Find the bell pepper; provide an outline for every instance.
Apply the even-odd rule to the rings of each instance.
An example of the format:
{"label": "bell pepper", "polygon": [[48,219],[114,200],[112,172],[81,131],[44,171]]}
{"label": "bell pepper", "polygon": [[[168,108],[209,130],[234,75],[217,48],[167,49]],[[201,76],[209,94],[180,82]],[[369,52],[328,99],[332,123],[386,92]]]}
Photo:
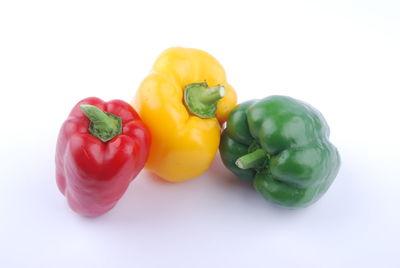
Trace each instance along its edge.
{"label": "bell pepper", "polygon": [[184,181],[197,176],[204,172],[210,165],[218,149],[221,129],[220,125],[225,121],[229,113],[236,106],[236,93],[227,82],[224,69],[215,58],[203,51],[195,49],[174,47],[167,50],[161,54],[155,62],[150,73],[141,84],[132,103],[145,123],[149,127],[152,137],[152,142],[146,168],[167,181],[174,182]]}
{"label": "bell pepper", "polygon": [[101,215],[113,208],[126,190],[129,184],[136,176],[143,167],[147,158],[150,144],[150,133],[136,112],[128,103],[118,100],[106,102],[94,97],[81,100],[72,110],[68,118],[63,124],[59,133],[56,151],[56,179],[58,187],[67,199],[69,205],[75,212],[84,216],[93,217]]}
{"label": "bell pepper", "polygon": [[263,99],[245,102],[235,108],[229,116],[226,128],[223,132],[220,147],[220,154],[224,165],[241,179],[252,182],[255,189],[266,199],[277,205],[289,208],[306,207],[319,199],[329,188],[338,172],[340,164],[340,158],[337,150],[329,141],[329,128],[321,113],[307,103],[285,96],[271,96]]}

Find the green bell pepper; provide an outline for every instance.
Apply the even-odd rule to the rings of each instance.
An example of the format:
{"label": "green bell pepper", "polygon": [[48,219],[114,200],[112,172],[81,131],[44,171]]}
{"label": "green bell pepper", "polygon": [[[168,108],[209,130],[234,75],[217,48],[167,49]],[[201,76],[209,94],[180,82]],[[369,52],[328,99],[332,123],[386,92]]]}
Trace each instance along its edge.
{"label": "green bell pepper", "polygon": [[226,128],[223,132],[220,145],[220,153],[224,165],[241,179],[251,181],[255,189],[267,200],[284,207],[291,208],[306,207],[319,199],[327,190],[332,183],[338,172],[340,164],[340,157],[337,150],[329,141],[329,128],[321,113],[306,103],[286,96],[271,96],[263,99],[245,102],[235,108],[229,115]]}

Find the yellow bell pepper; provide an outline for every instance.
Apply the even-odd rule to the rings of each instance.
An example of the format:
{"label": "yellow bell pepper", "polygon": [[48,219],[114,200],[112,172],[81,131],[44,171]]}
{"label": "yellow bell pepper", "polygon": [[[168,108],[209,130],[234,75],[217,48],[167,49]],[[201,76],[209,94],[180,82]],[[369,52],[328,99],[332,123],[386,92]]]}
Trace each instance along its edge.
{"label": "yellow bell pepper", "polygon": [[232,87],[227,83],[224,69],[217,60],[207,53],[197,49],[175,47],[166,50],[159,57],[154,64],[151,72],[141,84],[132,103],[150,130],[152,137],[152,143],[146,168],[168,181],[175,182],[183,181],[198,176],[208,169],[218,149],[220,138],[220,127],[236,104],[237,97]]}

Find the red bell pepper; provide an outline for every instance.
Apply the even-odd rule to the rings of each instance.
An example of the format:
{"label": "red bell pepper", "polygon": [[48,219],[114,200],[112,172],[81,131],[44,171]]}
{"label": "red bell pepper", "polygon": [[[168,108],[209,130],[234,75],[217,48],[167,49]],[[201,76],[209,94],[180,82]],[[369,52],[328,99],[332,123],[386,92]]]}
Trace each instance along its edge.
{"label": "red bell pepper", "polygon": [[129,184],[143,168],[148,156],[150,144],[150,133],[133,108],[128,104],[120,100],[105,102],[97,98],[92,97],[80,101],[72,110],[68,118],[63,124],[59,133],[56,152],[56,178],[59,189],[66,197],[70,207],[80,215],[92,217],[101,215],[113,208],[126,190]]}

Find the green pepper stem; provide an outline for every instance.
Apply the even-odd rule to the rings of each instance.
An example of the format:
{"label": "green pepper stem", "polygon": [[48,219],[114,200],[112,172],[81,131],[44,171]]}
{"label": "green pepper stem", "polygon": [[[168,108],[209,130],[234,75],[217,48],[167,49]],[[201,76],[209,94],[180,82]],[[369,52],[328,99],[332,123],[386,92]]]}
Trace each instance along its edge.
{"label": "green pepper stem", "polygon": [[85,104],[81,104],[80,108],[84,114],[88,117],[90,121],[89,130],[90,133],[104,142],[106,142],[112,139],[116,136],[122,133],[122,122],[121,118],[109,113],[105,112],[101,110],[97,107],[93,105]]}
{"label": "green pepper stem", "polygon": [[188,110],[193,114],[201,118],[210,118],[215,117],[216,109],[218,101],[225,96],[226,90],[223,85],[217,85],[213,87],[209,87],[205,81],[200,83],[193,83],[185,86],[184,91],[184,102]]}
{"label": "green pepper stem", "polygon": [[264,163],[266,156],[267,158],[267,153],[262,149],[258,149],[237,159],[235,163],[240,169],[248,169],[258,167]]}

